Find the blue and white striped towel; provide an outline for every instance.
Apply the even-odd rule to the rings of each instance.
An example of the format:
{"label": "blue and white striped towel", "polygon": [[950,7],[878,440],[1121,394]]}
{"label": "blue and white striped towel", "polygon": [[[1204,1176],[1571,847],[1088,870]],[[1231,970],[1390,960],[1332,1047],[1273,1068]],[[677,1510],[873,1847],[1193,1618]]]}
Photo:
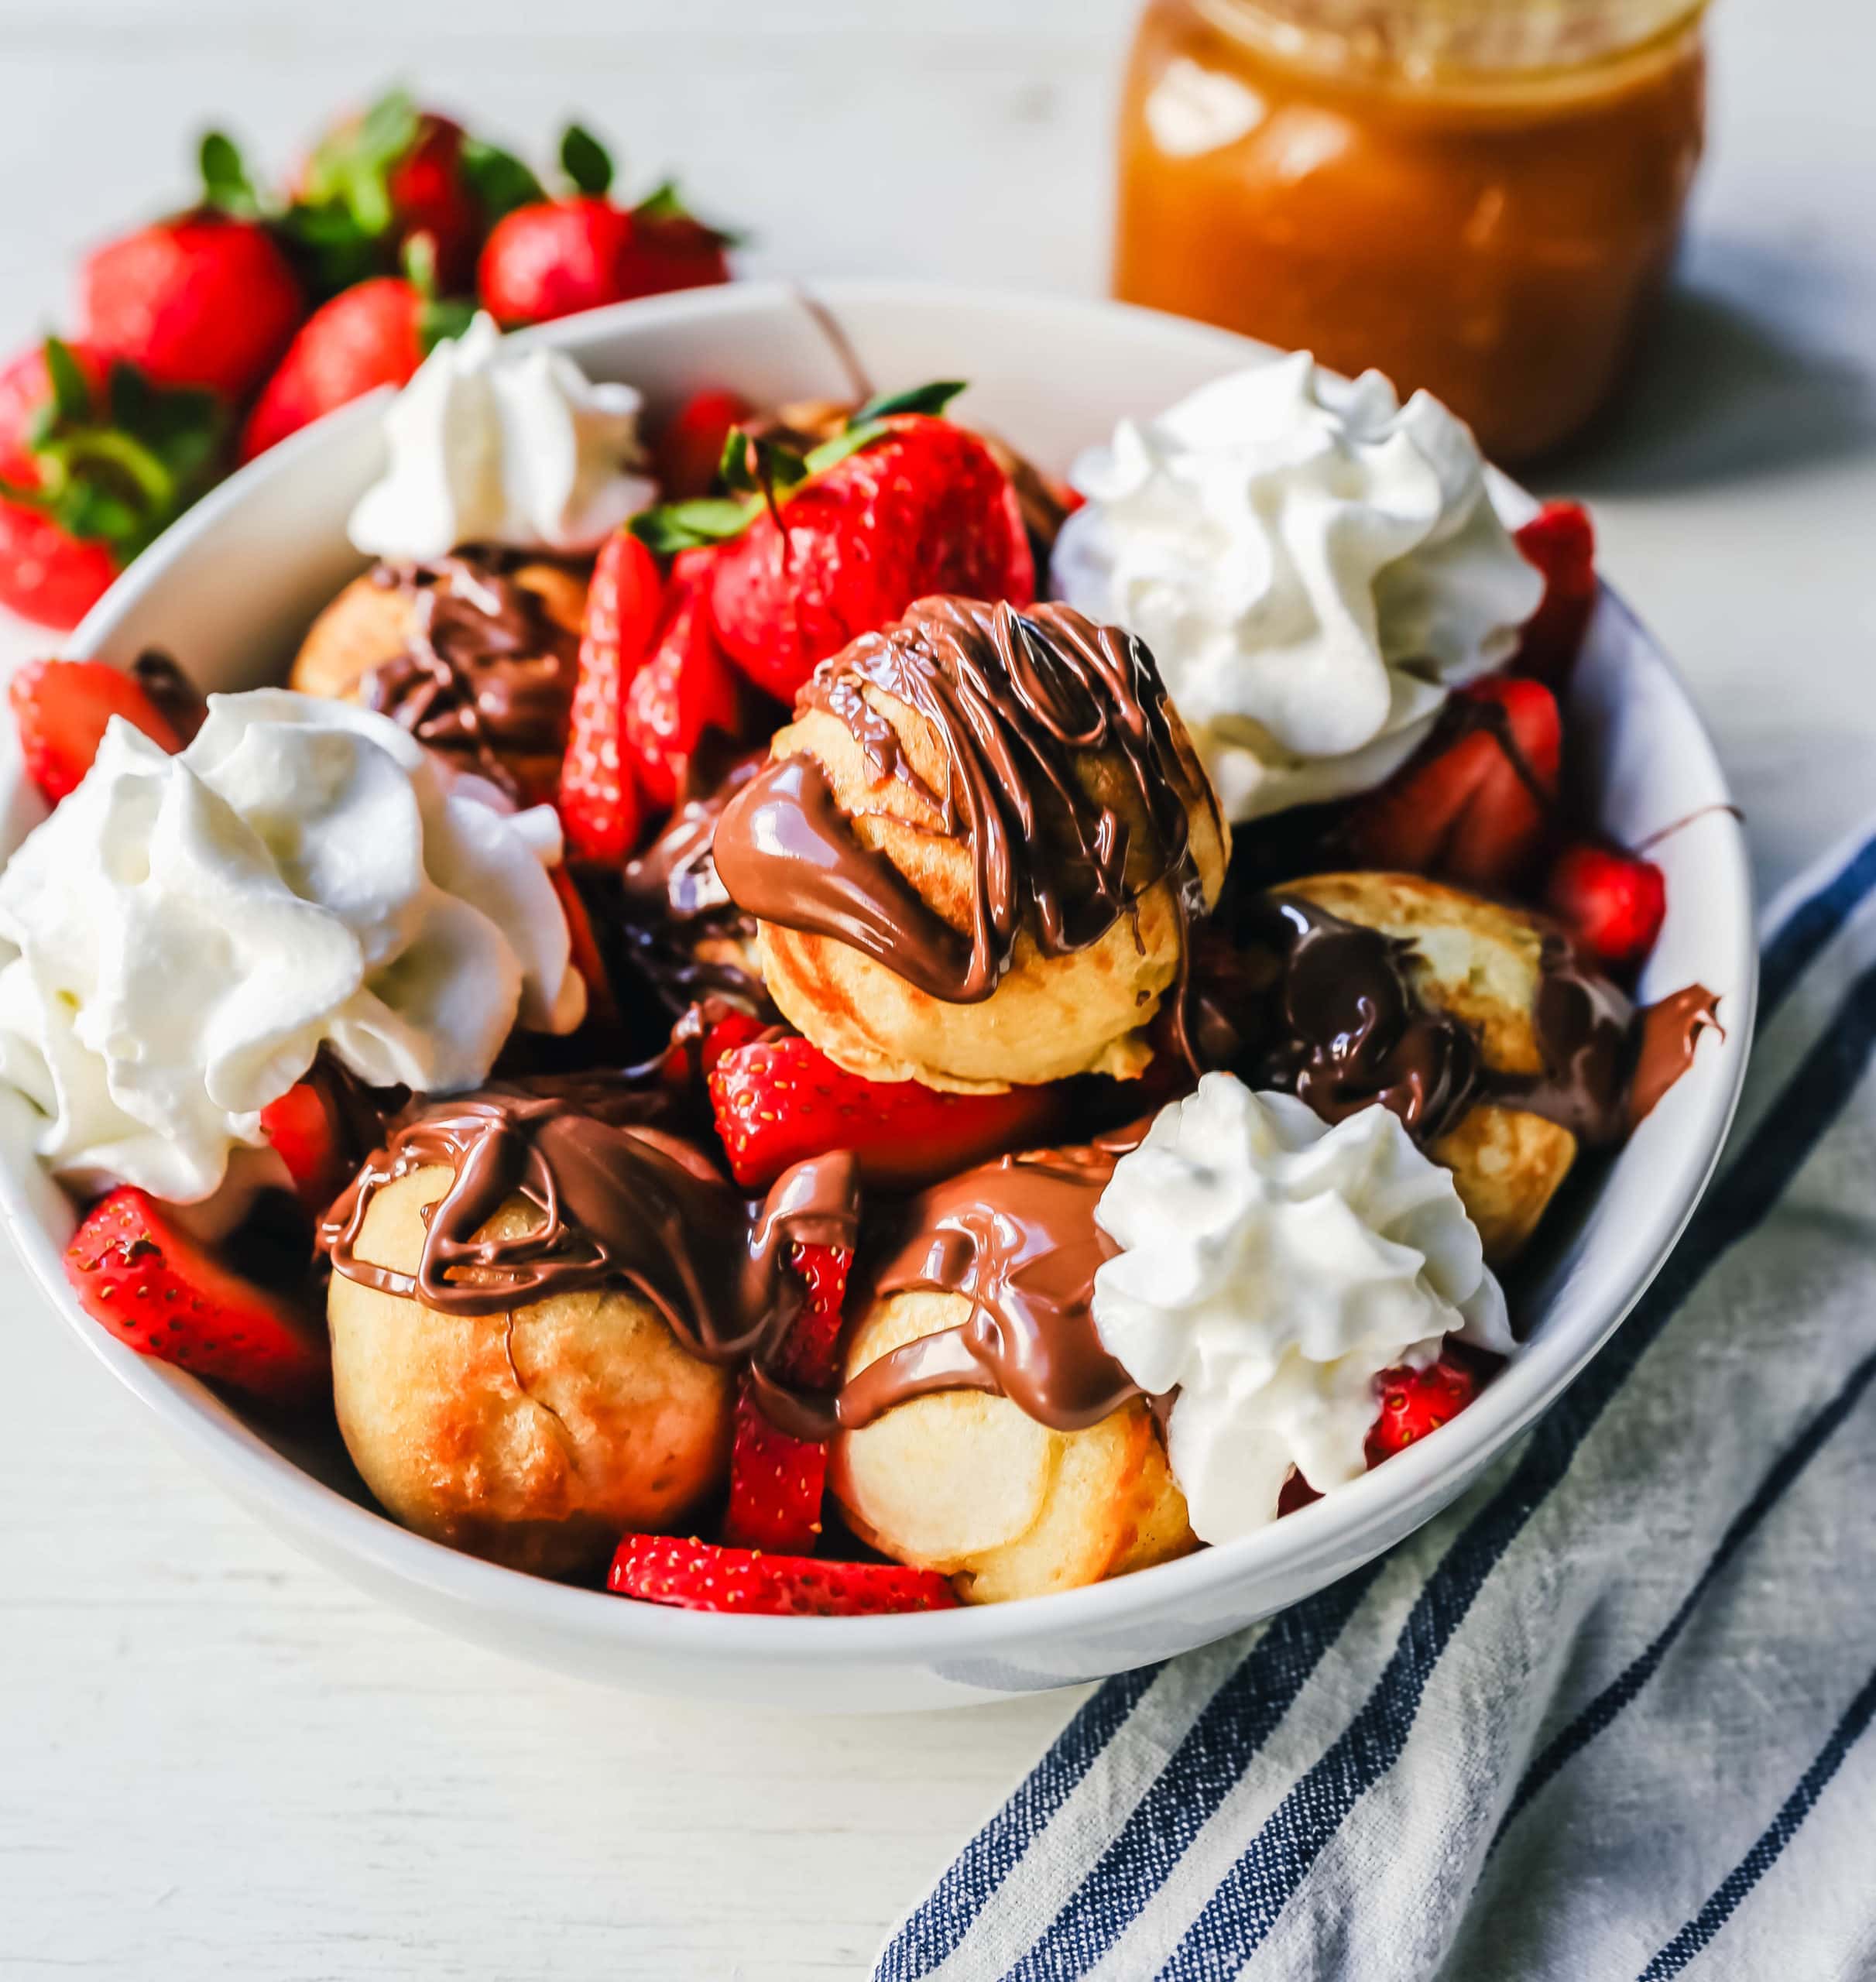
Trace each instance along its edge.
{"label": "blue and white striped towel", "polygon": [[1249,1634],[1104,1684],[887,1945],[874,1982],[1206,1981],[1240,1975],[1324,1982],[1661,1982],[1678,1975],[1799,1982],[1876,1977],[1876,1741],[1862,1740],[1876,1708],[1876,835],[1823,864],[1767,917],[1758,1040],[1742,1109],[1715,1181],[1665,1269],[1610,1345],[1535,1432],[1455,1507],[1385,1558]]}

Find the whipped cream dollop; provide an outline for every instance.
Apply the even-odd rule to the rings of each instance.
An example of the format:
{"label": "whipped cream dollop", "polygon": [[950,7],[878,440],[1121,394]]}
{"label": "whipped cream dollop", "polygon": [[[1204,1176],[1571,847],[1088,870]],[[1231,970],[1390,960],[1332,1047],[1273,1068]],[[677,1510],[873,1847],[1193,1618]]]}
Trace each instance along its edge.
{"label": "whipped cream dollop", "polygon": [[492,787],[448,774],[394,722],[339,701],[266,690],[209,698],[207,719],[186,752],[170,756],[120,719],[112,720],[87,777],[19,847],[0,876],[0,1076],[25,1093],[43,1116],[36,1147],[53,1171],[87,1192],[124,1181],[180,1203],[202,1200],[220,1185],[231,1147],[261,1142],[258,1112],[303,1075],[323,1041],[366,1083],[444,1093],[482,1082],[513,1025],[570,1030],[584,1013],[585,986],[569,961],[569,933],[548,869],[561,858],[560,825],[550,807],[515,814]]}
{"label": "whipped cream dollop", "polygon": [[1449,1173],[1420,1152],[1394,1113],[1376,1105],[1329,1126],[1294,1096],[1254,1092],[1231,1075],[1209,1074],[1190,1097],[1162,1109],[1142,1144],[1120,1160],[1097,1207],[1096,1221],[1123,1250],[1096,1271],[1092,1312],[1102,1342],[1136,1383],[1154,1395],[1178,1390],[1167,1421],[1168,1456],[1197,1535],[1209,1543],[1227,1541],[1272,1521],[1292,1467],[1321,1492],[1363,1472],[1365,1440],[1379,1411],[1375,1378],[1391,1366],[1430,1363],[1448,1334],[1501,1354],[1514,1348],[1503,1295]]}
{"label": "whipped cream dollop", "polygon": [[1233,821],[1369,789],[1401,765],[1427,733],[1449,691],[1507,659],[1543,588],[1492,505],[1478,448],[1465,425],[1424,392],[1402,405],[1380,373],[1344,382],[1300,352],[1214,381],[1151,421],[1121,423],[1110,445],[1083,454],[1070,478],[1087,502],[1065,523],[1052,556],[1056,593],[1092,619],[1123,625],[1147,643]]}
{"label": "whipped cream dollop", "polygon": [[591,553],[623,521],[656,500],[657,485],[640,472],[646,461],[637,431],[642,396],[626,384],[591,382],[565,353],[540,348],[519,351],[505,344],[492,318],[478,314],[461,338],[439,342],[385,415],[389,467],[354,507],[348,533],[361,552],[390,560],[432,560],[469,542],[558,553]]}

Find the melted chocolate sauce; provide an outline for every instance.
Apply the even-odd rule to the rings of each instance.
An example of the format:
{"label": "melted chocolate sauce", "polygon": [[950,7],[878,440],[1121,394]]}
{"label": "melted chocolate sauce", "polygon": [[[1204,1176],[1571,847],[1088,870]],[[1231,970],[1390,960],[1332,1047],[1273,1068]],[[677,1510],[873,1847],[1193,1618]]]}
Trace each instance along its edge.
{"label": "melted chocolate sauce", "polygon": [[[1026,929],[1044,955],[1061,955],[1095,944],[1158,881],[1170,880],[1183,917],[1203,913],[1205,899],[1190,846],[1189,815],[1216,803],[1201,768],[1169,722],[1164,692],[1144,646],[1120,629],[1099,627],[1063,606],[1015,609],[943,597],[921,602],[893,629],[858,640],[818,670],[797,701],[797,715],[824,709],[849,729],[880,779],[898,779],[932,806],[941,833],[967,847],[974,867],[969,928],[955,931],[924,902],[887,856],[861,844],[818,766],[806,758],[785,759],[762,769],[725,812],[715,839],[718,866],[731,898],[760,920],[846,943],[947,1003],[978,1003],[993,995]],[[907,706],[931,727],[946,763],[946,789],[935,791],[918,774],[869,691]],[[1097,754],[1116,769],[1147,825],[1144,859],[1130,860],[1134,835],[1120,813],[1084,788],[1077,761]]]}
{"label": "melted chocolate sauce", "polygon": [[132,672],[148,696],[177,734],[180,746],[185,748],[193,741],[208,714],[206,698],[173,657],[161,650],[153,648],[142,650],[132,664]]}
{"label": "melted chocolate sauce", "polygon": [[1254,913],[1251,941],[1272,949],[1281,962],[1264,1006],[1261,1044],[1254,1038],[1247,1078],[1253,1085],[1295,1093],[1326,1122],[1336,1123],[1377,1102],[1396,1114],[1417,1139],[1434,1140],[1456,1125],[1477,1094],[1483,1070],[1477,1041],[1470,1028],[1452,1017],[1425,1007],[1413,990],[1406,967],[1412,948],[1375,929],[1345,922],[1297,896],[1268,896]]}
{"label": "melted chocolate sauce", "polygon": [[365,706],[389,715],[433,749],[468,760],[475,769],[513,794],[518,787],[507,756],[557,755],[563,746],[577,664],[578,636],[553,618],[540,595],[512,575],[513,557],[477,550],[420,564],[379,564],[372,573],[373,583],[405,593],[413,602],[409,645],[404,653],[368,670],[360,688]]}
{"label": "melted chocolate sauce", "polygon": [[[793,1243],[852,1246],[857,1229],[858,1179],[852,1154],[840,1151],[792,1165],[759,1203],[743,1199],[697,1147],[655,1125],[663,1097],[623,1078],[597,1075],[562,1082],[521,1084],[419,1107],[398,1126],[323,1222],[320,1239],[341,1276],[454,1315],[485,1316],[557,1293],[624,1284],[657,1310],[688,1351],[715,1364],[764,1366],[786,1335],[801,1301],[800,1281],[783,1268]],[[393,1180],[437,1164],[452,1172],[444,1195],[427,1211],[422,1255],[413,1274],[360,1258],[357,1244],[376,1193]],[[540,1213],[530,1229],[508,1237],[480,1236],[483,1227],[517,1195]]]}
{"label": "melted chocolate sauce", "polygon": [[903,1345],[859,1371],[841,1390],[832,1417],[842,1429],[872,1423],[897,1404],[939,1390],[968,1387],[1006,1396],[1037,1421],[1062,1432],[1096,1424],[1142,1391],[1101,1344],[1091,1314],[1096,1269],[1120,1250],[1095,1222],[1093,1213],[1120,1157],[1144,1137],[1144,1121],[1096,1145],[1009,1156],[945,1181],[906,1206],[893,1241],[865,1277],[876,1297],[921,1289],[964,1294],[973,1305],[964,1324]]}
{"label": "melted chocolate sauce", "polygon": [[709,732],[690,760],[676,808],[653,841],[616,878],[616,898],[605,904],[595,928],[602,940],[618,942],[670,1012],[681,1014],[699,1000],[725,997],[760,1016],[771,1012],[760,978],[736,961],[756,936],[755,921],[732,903],[716,871],[713,845],[721,814],[767,761],[766,751],[746,752],[717,732]]}
{"label": "melted chocolate sauce", "polygon": [[1692,1064],[1699,1038],[1709,1027],[1725,1036],[1717,1017],[1718,996],[1696,982],[1645,1009],[1641,1016],[1641,1042],[1630,1085],[1628,1121],[1631,1127],[1643,1120]]}

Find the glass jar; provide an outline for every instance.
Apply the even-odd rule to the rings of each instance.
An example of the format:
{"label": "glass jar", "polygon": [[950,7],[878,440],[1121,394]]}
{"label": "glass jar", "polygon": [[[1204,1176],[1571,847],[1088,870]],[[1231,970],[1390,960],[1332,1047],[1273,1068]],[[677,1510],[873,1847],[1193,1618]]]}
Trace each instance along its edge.
{"label": "glass jar", "polygon": [[1509,461],[1537,456],[1577,434],[1608,399],[1665,282],[1703,139],[1703,0],[1150,0],[1139,26],[1125,87],[1120,146],[1115,291],[1123,299],[1207,320],[1316,357],[1346,373],[1378,366],[1404,393],[1426,387],[1471,423],[1487,452]]}

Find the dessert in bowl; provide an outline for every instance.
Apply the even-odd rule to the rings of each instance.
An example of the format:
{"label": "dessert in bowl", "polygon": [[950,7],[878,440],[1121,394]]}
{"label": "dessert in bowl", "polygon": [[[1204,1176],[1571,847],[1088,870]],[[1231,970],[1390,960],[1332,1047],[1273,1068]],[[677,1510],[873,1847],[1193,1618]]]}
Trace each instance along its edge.
{"label": "dessert in bowl", "polygon": [[[476,362],[565,366],[643,393],[650,450],[562,372],[560,472],[489,494],[383,437],[381,406],[338,417],[209,502],[81,630],[77,651],[125,662],[159,644],[223,700],[106,731],[95,762],[0,883],[16,993],[5,1015],[15,1231],[75,1327],[246,1496],[348,1571],[460,1629],[611,1679],[850,1706],[937,1703],[1094,1676],[1202,1642],[1318,1586],[1425,1520],[1553,1397],[1637,1295],[1693,1203],[1729,1114],[1751,1017],[1750,917],[1736,826],[1697,724],[1665,665],[1606,598],[1579,652],[1584,572],[1537,570],[1514,535],[1532,508],[1486,475],[1458,423],[1212,333],[1126,311],[856,286],[824,298],[875,380],[970,376],[971,393],[864,409],[813,311],[780,289],[643,305],[563,325]],[[694,389],[728,386],[746,403],[725,485],[605,515],[624,477],[681,481],[659,433]],[[116,889],[115,946],[70,928],[35,866]],[[159,1261],[217,1325],[167,1332]],[[358,612],[379,643],[339,665],[331,616]],[[164,1305],[165,1333],[123,1319],[142,1298]],[[1645,860],[1622,850],[1694,814]],[[205,1383],[124,1346],[190,1359]]]}

